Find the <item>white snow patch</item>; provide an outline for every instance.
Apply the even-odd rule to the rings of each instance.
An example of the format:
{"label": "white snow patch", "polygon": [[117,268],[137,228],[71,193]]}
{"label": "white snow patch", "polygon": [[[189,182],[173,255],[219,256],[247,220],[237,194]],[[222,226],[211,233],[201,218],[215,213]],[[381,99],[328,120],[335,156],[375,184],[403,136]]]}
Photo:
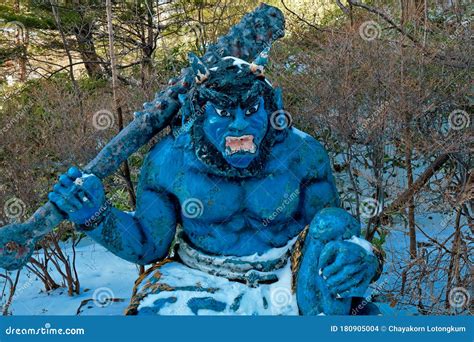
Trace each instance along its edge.
{"label": "white snow patch", "polygon": [[241,69],[242,67],[242,65],[250,66],[250,63],[239,58],[231,56],[227,56],[222,58],[224,60],[230,59],[233,60],[233,65],[236,66]]}
{"label": "white snow patch", "polygon": [[373,250],[372,246],[367,240],[354,236],[352,236],[351,239],[345,240],[345,241],[353,243],[358,245],[368,252],[369,254],[373,255]]}
{"label": "white snow patch", "polygon": [[[95,290],[102,288],[108,288],[113,297],[123,299],[123,302],[103,306],[90,301],[87,306],[93,306],[95,310],[86,310],[80,315],[123,315],[123,311],[128,304],[132,293],[134,282],[138,277],[137,266],[114,255],[101,246],[89,239],[84,239],[76,249],[76,262],[81,288],[81,294],[68,297],[67,288],[63,287],[45,293],[43,284],[36,276],[26,269],[22,270],[16,293],[10,309],[12,315],[76,315],[77,310],[83,300],[92,299]],[[63,247],[63,251],[72,261],[72,251],[69,243]],[[50,266],[52,275],[56,282],[60,282],[61,278],[54,267]],[[2,305],[7,299],[3,298]],[[10,272],[14,277],[14,272]]]}

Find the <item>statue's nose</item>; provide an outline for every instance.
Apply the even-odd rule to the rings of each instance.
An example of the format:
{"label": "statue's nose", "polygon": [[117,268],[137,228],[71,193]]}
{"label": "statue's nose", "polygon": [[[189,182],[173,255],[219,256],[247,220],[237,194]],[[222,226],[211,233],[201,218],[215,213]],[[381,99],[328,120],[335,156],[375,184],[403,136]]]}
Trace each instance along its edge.
{"label": "statue's nose", "polygon": [[245,112],[239,107],[238,107],[235,112],[235,117],[233,121],[230,125],[229,128],[232,130],[238,131],[242,131],[246,128],[248,127],[248,123],[245,119]]}

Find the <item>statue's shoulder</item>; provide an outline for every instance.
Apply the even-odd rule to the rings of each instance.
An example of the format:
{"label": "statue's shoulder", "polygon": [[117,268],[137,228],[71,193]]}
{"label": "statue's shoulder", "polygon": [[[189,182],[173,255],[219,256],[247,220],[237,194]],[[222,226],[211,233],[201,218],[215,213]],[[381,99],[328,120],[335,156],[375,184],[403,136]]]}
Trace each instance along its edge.
{"label": "statue's shoulder", "polygon": [[151,148],[142,166],[142,174],[145,173],[153,176],[154,179],[173,177],[174,175],[182,165],[183,155],[183,148],[172,135],[169,135],[164,137]]}
{"label": "statue's shoulder", "polygon": [[179,146],[176,146],[176,141],[171,135],[167,135],[157,142],[150,150],[147,157],[153,164],[158,165],[162,165],[170,162],[170,160],[174,160],[174,158],[179,150]]}
{"label": "statue's shoulder", "polygon": [[326,178],[330,172],[330,162],[328,154],[323,145],[316,139],[310,135],[293,127],[289,131],[287,139],[286,138],[288,152],[294,151],[293,155],[295,159],[295,167],[299,174],[304,178]]}

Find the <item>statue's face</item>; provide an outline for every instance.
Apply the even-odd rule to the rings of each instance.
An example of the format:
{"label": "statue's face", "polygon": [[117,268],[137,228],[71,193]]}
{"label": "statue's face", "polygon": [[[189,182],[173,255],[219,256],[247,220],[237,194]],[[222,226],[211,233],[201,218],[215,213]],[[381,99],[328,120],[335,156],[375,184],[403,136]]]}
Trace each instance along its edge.
{"label": "statue's face", "polygon": [[204,133],[209,141],[214,145],[228,163],[234,167],[239,168],[245,168],[260,154],[260,145],[267,131],[268,125],[268,114],[265,109],[263,97],[258,97],[253,103],[247,104],[240,104],[233,108],[221,108],[217,105],[208,101],[205,107],[205,115],[203,125]]}

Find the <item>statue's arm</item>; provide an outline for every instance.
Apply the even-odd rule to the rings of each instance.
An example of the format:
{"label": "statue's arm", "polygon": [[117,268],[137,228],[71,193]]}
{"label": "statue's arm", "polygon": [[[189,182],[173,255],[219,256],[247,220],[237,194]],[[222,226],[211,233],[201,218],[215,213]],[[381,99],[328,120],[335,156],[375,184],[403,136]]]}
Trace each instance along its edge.
{"label": "statue's arm", "polygon": [[176,230],[176,217],[175,208],[169,195],[165,192],[158,192],[151,190],[144,190],[137,199],[137,208],[135,212],[131,213],[121,211],[113,207],[109,207],[103,215],[98,224],[94,223],[87,225],[87,223],[79,226],[89,236],[116,255],[128,261],[143,265],[148,264],[163,258],[167,255]]}
{"label": "statue's arm", "polygon": [[[310,225],[310,229],[314,230],[319,230],[318,237],[326,243],[330,241],[343,240],[350,240],[354,236],[360,239],[360,223],[346,211],[340,208],[341,205],[333,174],[331,169],[329,157],[323,146],[318,142],[312,139],[308,144],[311,151],[310,165],[306,180],[304,182],[304,215],[305,223]],[[372,246],[372,254],[376,257],[370,258],[372,265],[376,268],[376,273],[370,280],[375,281],[379,278],[383,269],[383,257],[380,251]],[[332,217],[332,222],[327,222],[319,227],[315,227],[322,221],[317,217]],[[337,252],[337,247],[331,245],[326,249],[328,256]],[[349,245],[353,250],[353,254],[362,248],[354,243]],[[324,233],[324,238],[321,234],[321,227],[328,227]],[[339,215],[327,215],[328,212],[337,212]],[[342,226],[347,227],[344,229],[338,229]]]}
{"label": "statue's arm", "polygon": [[347,314],[351,306],[351,301],[353,297],[363,296],[369,284],[376,276],[377,270],[381,266],[369,243],[360,238],[360,223],[346,211],[340,208],[339,198],[331,170],[329,158],[324,148],[318,142],[311,138],[306,138],[300,152],[300,158],[304,173],[302,186],[304,203],[303,212],[304,223],[309,226],[304,245],[303,254],[297,279],[297,296],[300,309],[303,314]]}
{"label": "statue's arm", "polygon": [[128,261],[140,264],[148,264],[166,256],[175,234],[179,210],[173,196],[156,182],[160,177],[160,170],[165,170],[168,174],[172,168],[166,161],[172,153],[169,140],[165,140],[157,145],[147,157],[142,167],[137,194],[137,204],[135,212],[125,212],[113,207],[111,203],[106,199],[102,183],[96,175],[84,174],[76,168],[72,168],[65,174],[60,177],[49,196],[50,201],[60,210],[67,219],[76,224],[78,229],[82,231],[116,255]]}
{"label": "statue's arm", "polygon": [[316,140],[312,137],[305,134],[297,143],[299,146],[299,161],[298,166],[302,181],[301,188],[303,199],[303,213],[302,217],[304,221],[304,226],[309,225],[317,213],[323,209],[329,207],[340,207],[340,201],[334,178],[331,169],[330,159],[324,147]]}

